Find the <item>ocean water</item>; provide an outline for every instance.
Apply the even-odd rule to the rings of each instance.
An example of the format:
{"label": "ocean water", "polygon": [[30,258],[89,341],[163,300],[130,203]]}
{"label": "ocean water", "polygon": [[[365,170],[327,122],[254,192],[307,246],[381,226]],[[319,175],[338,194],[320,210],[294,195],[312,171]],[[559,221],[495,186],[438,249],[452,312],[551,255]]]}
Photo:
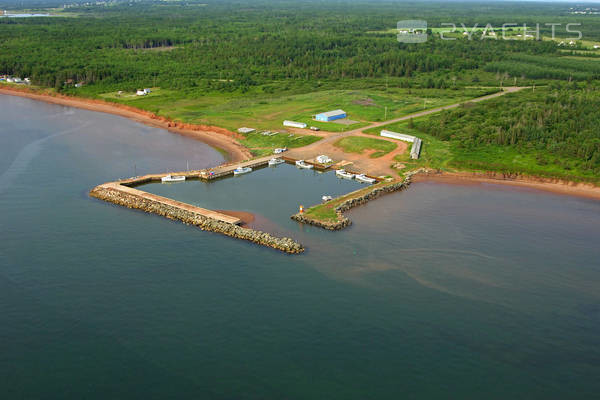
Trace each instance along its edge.
{"label": "ocean water", "polygon": [[324,195],[352,191],[358,184],[285,166],[211,183],[191,182],[174,185],[146,185],[144,189],[201,205],[254,212],[262,229],[292,235],[309,249],[305,254],[294,256],[90,198],[87,191],[99,183],[136,174],[214,166],[223,161],[220,154],[202,143],[118,117],[0,95],[0,391],[2,398],[145,399],[183,398],[210,399],[594,398],[600,389],[600,202],[496,185],[413,184],[409,190],[383,197],[348,213],[354,224],[343,232],[329,232],[298,224],[288,219],[301,202],[311,204]]}

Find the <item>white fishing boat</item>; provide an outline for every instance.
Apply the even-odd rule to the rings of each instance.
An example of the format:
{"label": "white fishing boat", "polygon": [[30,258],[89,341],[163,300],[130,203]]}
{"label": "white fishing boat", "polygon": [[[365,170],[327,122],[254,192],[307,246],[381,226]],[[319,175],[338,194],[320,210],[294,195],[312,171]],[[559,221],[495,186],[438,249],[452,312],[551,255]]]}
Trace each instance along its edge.
{"label": "white fishing boat", "polygon": [[283,159],[279,158],[273,158],[269,160],[268,163],[269,166],[275,166],[281,164],[285,162]]}
{"label": "white fishing boat", "polygon": [[233,171],[234,175],[239,175],[248,173],[252,171],[252,168],[248,167],[238,167]]}
{"label": "white fishing boat", "polygon": [[161,178],[161,182],[164,183],[181,182],[186,180],[185,176],[177,176],[169,174]]}
{"label": "white fishing boat", "polygon": [[372,184],[376,182],[376,179],[368,177],[367,176],[363,174],[358,174],[360,175],[356,175],[355,178],[356,180],[362,183],[365,183]]}
{"label": "white fishing boat", "polygon": [[303,160],[299,160],[295,162],[295,165],[300,168],[307,169],[312,169],[313,167],[313,165],[305,163],[305,161]]}
{"label": "white fishing boat", "polygon": [[326,195],[322,196],[322,202],[326,202],[332,200],[333,198],[333,197],[329,195]]}
{"label": "white fishing boat", "polygon": [[338,169],[340,170],[336,170],[336,176],[337,176],[344,179],[353,179],[355,175],[351,173],[347,172],[343,169]]}

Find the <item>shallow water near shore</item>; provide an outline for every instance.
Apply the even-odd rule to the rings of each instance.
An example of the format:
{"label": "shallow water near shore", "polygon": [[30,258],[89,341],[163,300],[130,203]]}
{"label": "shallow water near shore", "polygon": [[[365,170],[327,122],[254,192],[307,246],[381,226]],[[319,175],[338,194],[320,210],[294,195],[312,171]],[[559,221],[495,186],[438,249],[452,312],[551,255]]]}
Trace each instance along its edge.
{"label": "shallow water near shore", "polygon": [[321,195],[352,191],[357,184],[284,166],[210,184],[146,185],[144,189],[203,206],[254,212],[264,230],[289,234],[307,247],[307,253],[295,257],[152,215],[91,199],[86,193],[98,183],[139,174],[215,166],[223,161],[220,153],[197,141],[114,116],[0,95],[0,340],[0,390],[5,398],[77,398],[329,399],[466,398],[593,398],[600,388],[600,202],[499,185],[464,186],[422,182],[348,212],[354,224],[343,232],[330,232],[294,223],[288,216],[297,210],[297,201],[318,203]]}

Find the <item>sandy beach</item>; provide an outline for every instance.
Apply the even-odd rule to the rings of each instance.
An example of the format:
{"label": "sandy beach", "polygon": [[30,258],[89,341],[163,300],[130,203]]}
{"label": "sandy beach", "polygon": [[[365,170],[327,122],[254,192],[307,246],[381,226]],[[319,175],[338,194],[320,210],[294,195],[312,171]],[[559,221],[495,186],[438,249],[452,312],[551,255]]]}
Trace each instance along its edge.
{"label": "sandy beach", "polygon": [[0,94],[19,96],[45,102],[122,116],[150,126],[166,129],[171,132],[197,139],[213,147],[223,150],[227,155],[228,161],[233,162],[240,161],[252,158],[251,152],[236,140],[240,138],[238,134],[222,128],[211,126],[180,123],[156,115],[150,112],[124,105],[106,102],[101,100],[80,98],[22,88],[0,86]]}

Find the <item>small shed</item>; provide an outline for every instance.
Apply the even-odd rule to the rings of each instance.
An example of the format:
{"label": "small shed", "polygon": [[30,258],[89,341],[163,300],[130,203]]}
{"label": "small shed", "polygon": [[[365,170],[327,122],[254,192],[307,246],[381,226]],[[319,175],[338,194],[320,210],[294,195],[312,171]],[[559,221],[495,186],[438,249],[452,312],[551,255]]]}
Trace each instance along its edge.
{"label": "small shed", "polygon": [[325,155],[320,155],[316,157],[316,161],[321,164],[327,164],[332,162],[332,159],[329,157]]}
{"label": "small shed", "polygon": [[136,95],[139,96],[145,96],[147,93],[143,90],[137,90]]}
{"label": "small shed", "polygon": [[256,130],[253,128],[246,127],[242,127],[237,129],[238,133],[244,134],[248,134],[253,132]]}
{"label": "small shed", "polygon": [[315,116],[315,120],[320,121],[326,122],[335,120],[340,119],[346,118],[347,116],[346,112],[344,110],[338,109],[339,110],[335,110],[318,114]]}
{"label": "small shed", "polygon": [[303,128],[303,129],[307,127],[307,124],[305,123],[298,122],[286,120],[284,122],[283,120],[283,125],[288,127]]}

